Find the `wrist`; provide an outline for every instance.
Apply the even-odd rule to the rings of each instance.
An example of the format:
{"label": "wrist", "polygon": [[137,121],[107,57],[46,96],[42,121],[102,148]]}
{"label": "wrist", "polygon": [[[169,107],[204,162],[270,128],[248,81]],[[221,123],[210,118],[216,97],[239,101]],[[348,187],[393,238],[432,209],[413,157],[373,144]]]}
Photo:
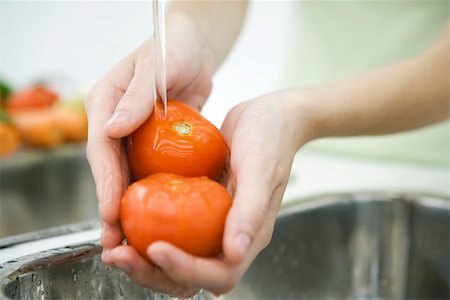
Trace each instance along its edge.
{"label": "wrist", "polygon": [[298,151],[303,145],[309,142],[326,136],[326,123],[323,119],[323,115],[322,100],[323,96],[319,89],[313,88],[294,88],[283,91],[288,100],[288,108],[287,110],[288,118],[293,125],[296,145]]}
{"label": "wrist", "polygon": [[196,58],[208,66],[210,70],[215,70],[215,59],[205,35],[192,16],[187,13],[179,11],[170,11],[167,15],[167,26],[166,30],[167,48],[167,52],[172,51],[178,53],[183,49],[184,57],[189,60]]}

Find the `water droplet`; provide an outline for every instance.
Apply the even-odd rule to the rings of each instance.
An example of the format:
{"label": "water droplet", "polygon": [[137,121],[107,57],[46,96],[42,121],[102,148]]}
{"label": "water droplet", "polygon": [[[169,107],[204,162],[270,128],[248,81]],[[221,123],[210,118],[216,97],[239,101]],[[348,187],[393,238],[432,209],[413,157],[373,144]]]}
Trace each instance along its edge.
{"label": "water droplet", "polygon": [[118,286],[120,296],[123,297],[125,296],[125,294],[122,288],[120,281],[119,281],[117,286]]}
{"label": "water droplet", "polygon": [[36,275],[34,274],[32,274],[31,277],[32,282],[35,282],[36,280]]}
{"label": "water droplet", "polygon": [[49,283],[49,286],[52,286],[53,284],[53,282],[51,280]]}
{"label": "water droplet", "polygon": [[37,285],[38,286],[40,286],[42,282],[40,281],[42,280],[38,280]]}
{"label": "water droplet", "polygon": [[45,292],[41,290],[40,292],[39,290],[40,295],[43,295],[44,293]]}
{"label": "water droplet", "polygon": [[295,258],[291,260],[289,264],[290,268],[293,269],[297,269],[299,265],[299,259],[297,258]]}
{"label": "water droplet", "polygon": [[123,239],[122,241],[122,245],[125,245],[123,246],[128,245],[128,243],[127,239]]}
{"label": "water droplet", "polygon": [[78,277],[75,273],[73,276],[73,280],[75,283],[78,279]]}

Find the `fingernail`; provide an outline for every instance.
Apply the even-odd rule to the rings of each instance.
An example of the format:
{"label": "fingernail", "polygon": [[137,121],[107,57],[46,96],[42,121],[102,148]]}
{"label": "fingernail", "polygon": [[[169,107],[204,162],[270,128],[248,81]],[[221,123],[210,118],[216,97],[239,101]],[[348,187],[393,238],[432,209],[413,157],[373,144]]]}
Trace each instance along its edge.
{"label": "fingernail", "polygon": [[111,127],[119,125],[128,121],[129,121],[130,117],[129,113],[126,111],[116,111],[105,124],[106,127]]}
{"label": "fingernail", "polygon": [[152,262],[154,263],[162,269],[167,269],[169,266],[169,261],[167,257],[164,253],[156,252],[157,253],[152,253],[150,257],[151,257]]}
{"label": "fingernail", "polygon": [[247,252],[250,245],[250,238],[247,234],[243,233],[241,233],[237,235],[235,239],[235,246],[238,252],[243,256],[245,256]]}
{"label": "fingernail", "polygon": [[120,269],[126,273],[130,273],[131,269],[129,265],[123,262],[117,262],[115,263],[116,267]]}

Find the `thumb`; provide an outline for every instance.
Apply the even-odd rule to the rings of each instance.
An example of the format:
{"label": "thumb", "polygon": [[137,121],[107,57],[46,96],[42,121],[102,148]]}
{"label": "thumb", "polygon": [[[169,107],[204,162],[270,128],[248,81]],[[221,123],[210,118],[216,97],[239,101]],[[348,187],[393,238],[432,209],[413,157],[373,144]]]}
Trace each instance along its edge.
{"label": "thumb", "polygon": [[[270,185],[270,181],[264,179],[253,174],[242,174],[237,179],[237,184],[235,196],[233,201],[233,205],[227,217],[224,235],[223,246],[224,255],[231,263],[241,263],[248,254],[250,249],[255,243],[260,244],[261,241],[257,241],[259,231],[262,227],[267,214],[271,196]],[[261,172],[256,173],[261,175]]]}
{"label": "thumb", "polygon": [[106,134],[112,138],[122,138],[132,133],[143,123],[148,119],[153,110],[155,95],[154,87],[153,60],[150,58],[145,58],[140,60],[136,63],[134,76],[124,94],[115,108],[114,112],[105,125]]}

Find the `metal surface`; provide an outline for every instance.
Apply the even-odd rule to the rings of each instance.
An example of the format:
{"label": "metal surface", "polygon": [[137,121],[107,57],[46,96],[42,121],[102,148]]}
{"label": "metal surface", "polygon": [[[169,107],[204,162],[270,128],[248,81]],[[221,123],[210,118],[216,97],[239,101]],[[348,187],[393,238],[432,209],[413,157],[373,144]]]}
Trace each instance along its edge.
{"label": "metal surface", "polygon": [[449,299],[450,237],[450,201],[428,197],[404,196],[400,195],[384,196],[370,194],[322,198],[318,201],[288,207],[277,221],[271,244],[259,255],[234,293],[237,299]]}
{"label": "metal surface", "polygon": [[[239,285],[229,294],[221,297],[228,299],[449,299],[450,235],[450,202],[446,199],[401,195],[371,194],[325,196],[296,203],[283,208],[278,218],[271,243],[256,259]],[[98,241],[91,241],[87,244],[42,252],[0,265],[0,298],[25,299],[31,298],[110,299],[161,299],[162,295],[156,295],[135,285],[122,272],[104,267],[100,262]]]}
{"label": "metal surface", "polygon": [[58,148],[52,151],[21,151],[10,159],[0,161],[0,237],[4,237],[91,219],[98,217],[95,187],[85,153],[85,145],[71,145]]}
{"label": "metal surface", "polygon": [[[86,244],[63,248],[35,255],[33,259],[25,258],[17,262],[23,265],[16,271],[11,273],[7,279],[3,278],[1,280],[3,294],[0,296],[9,299],[95,299],[156,299],[160,300],[171,299],[168,295],[158,294],[148,289],[143,289],[129,279],[127,275],[118,270],[107,267],[101,262],[99,255],[102,248],[95,242],[91,244]],[[209,299],[206,295],[202,298],[196,297],[192,299]]]}
{"label": "metal surface", "polygon": [[100,222],[96,219],[92,219],[94,220],[79,222],[61,226],[54,227],[12,236],[0,238],[0,250],[11,247],[16,245],[23,244],[29,242],[37,241],[48,238],[61,236],[74,233],[80,233],[84,232],[88,230],[96,229],[100,229]]}

